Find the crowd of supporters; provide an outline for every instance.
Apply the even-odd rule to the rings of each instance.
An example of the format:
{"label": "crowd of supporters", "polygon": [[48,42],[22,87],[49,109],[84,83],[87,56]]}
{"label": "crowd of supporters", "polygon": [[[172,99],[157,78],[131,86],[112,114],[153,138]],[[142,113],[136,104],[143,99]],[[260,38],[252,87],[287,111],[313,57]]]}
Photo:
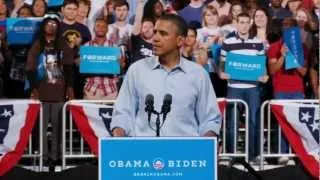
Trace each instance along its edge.
{"label": "crowd of supporters", "polygon": [[[105,100],[116,99],[122,80],[131,64],[146,57],[153,56],[152,45],[153,29],[156,21],[162,14],[171,13],[181,15],[189,25],[188,35],[181,50],[182,56],[201,65],[208,71],[217,97],[238,98],[248,102],[250,110],[250,124],[252,128],[250,136],[250,147],[257,146],[254,130],[258,126],[256,118],[258,118],[257,112],[262,101],[268,99],[292,99],[319,98],[319,35],[320,1],[315,0],[190,0],[65,0],[61,6],[48,7],[46,0],[0,0],[0,22],[12,17],[44,17],[33,43],[27,45],[7,44],[5,29],[0,29],[0,94],[1,98],[20,99],[32,98],[41,100],[46,107],[44,112],[56,123],[53,127],[53,147],[59,147],[59,117],[54,115],[59,113],[64,102],[71,99],[96,99]],[[88,46],[121,47],[121,57],[119,61],[121,68],[121,74],[117,75],[109,74],[79,74],[79,47]],[[267,58],[266,69],[267,73],[256,82],[239,82],[231,80],[224,68],[225,57],[228,52],[233,52],[248,55],[264,54]],[[284,66],[285,56],[288,49],[284,43],[282,36],[284,29],[295,26],[299,28],[303,45],[304,65],[295,69],[285,70]],[[57,160],[59,148],[54,148],[50,159]],[[212,51],[213,44],[222,49],[216,55]],[[39,59],[43,60],[43,73],[39,75]],[[254,158],[257,154],[257,149],[251,148],[250,158]],[[247,17],[249,22],[241,21],[243,27],[239,26],[240,22],[239,17]],[[240,34],[248,31],[248,38],[244,40]],[[287,151],[287,146],[284,142],[282,150]],[[45,156],[49,148],[44,146]],[[29,86],[25,88],[27,79]],[[232,144],[228,149],[232,152]]]}
{"label": "crowd of supporters", "polygon": [[[46,0],[33,0],[28,1],[18,0],[8,1],[0,0],[0,21],[10,17],[43,17],[47,14],[57,13],[59,26],[56,38],[65,40],[74,35],[79,38],[79,43],[73,47],[74,53],[72,57],[64,58],[63,63],[69,62],[76,67],[79,59],[77,49],[84,44],[97,45],[97,39],[107,42],[100,42],[99,45],[108,46],[121,46],[125,51],[122,60],[123,75],[131,63],[145,57],[152,56],[152,43],[153,27],[157,18],[165,13],[174,13],[183,17],[189,23],[189,35],[181,51],[183,56],[204,66],[211,75],[213,85],[218,97],[225,97],[227,85],[219,73],[218,61],[212,61],[211,44],[217,44],[222,45],[224,40],[236,34],[237,16],[244,12],[249,14],[252,18],[250,24],[250,35],[255,36],[263,42],[264,51],[268,58],[267,68],[269,79],[267,83],[260,89],[264,99],[274,98],[274,94],[281,92],[301,92],[300,98],[316,98],[319,94],[317,90],[318,84],[318,17],[317,1],[303,0],[270,0],[270,2],[254,0],[244,1],[235,1],[219,0],[215,1],[193,0],[189,1],[151,0],[140,3],[135,0],[126,1],[118,0],[79,0],[70,5],[66,3],[61,7],[48,7]],[[1,96],[5,98],[29,98],[33,89],[25,90],[25,79],[27,79],[28,60],[36,58],[32,52],[36,43],[27,45],[11,45],[6,42],[6,35],[4,29],[1,29]],[[282,31],[288,23],[300,28],[304,51],[305,64],[301,70],[287,72],[281,71],[281,64],[275,64],[275,60],[281,54],[282,40]],[[105,79],[93,79],[88,75],[79,74],[76,68],[73,75],[69,76],[76,99],[84,98],[89,84],[93,84],[94,89],[106,91],[102,96],[108,97],[108,93],[116,93],[110,98],[115,98],[121,79],[109,76]],[[105,23],[105,39],[101,39],[97,25]],[[37,38],[41,37],[42,32],[39,32]],[[60,50],[67,51],[59,46]]]}

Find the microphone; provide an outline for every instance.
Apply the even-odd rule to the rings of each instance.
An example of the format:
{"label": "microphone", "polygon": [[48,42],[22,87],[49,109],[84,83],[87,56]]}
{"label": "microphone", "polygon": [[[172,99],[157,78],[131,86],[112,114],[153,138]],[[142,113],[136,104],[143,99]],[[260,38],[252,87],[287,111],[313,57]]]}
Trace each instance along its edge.
{"label": "microphone", "polygon": [[152,94],[148,94],[146,97],[145,102],[146,107],[145,108],[145,112],[149,113],[148,114],[148,121],[150,124],[151,115],[154,110],[154,96]]}
{"label": "microphone", "polygon": [[164,98],[162,107],[161,108],[161,112],[163,115],[163,123],[165,120],[167,115],[171,110],[172,99],[172,95],[170,94],[166,94]]}

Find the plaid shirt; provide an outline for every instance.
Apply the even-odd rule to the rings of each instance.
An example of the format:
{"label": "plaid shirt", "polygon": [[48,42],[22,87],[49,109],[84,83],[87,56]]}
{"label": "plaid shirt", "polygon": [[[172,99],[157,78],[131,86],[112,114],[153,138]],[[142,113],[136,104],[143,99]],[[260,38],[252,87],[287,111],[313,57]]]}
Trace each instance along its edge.
{"label": "plaid shirt", "polygon": [[[116,75],[112,76],[114,77],[110,76],[106,77],[102,76],[93,76],[86,78],[85,87],[84,85],[84,90],[93,94],[94,95],[96,95],[98,89],[102,90],[105,96],[118,92],[117,84],[119,80],[118,76]],[[115,45],[111,42],[112,41],[106,40],[102,43],[98,43],[96,39],[94,39],[85,44],[88,46],[96,46],[111,47]]]}

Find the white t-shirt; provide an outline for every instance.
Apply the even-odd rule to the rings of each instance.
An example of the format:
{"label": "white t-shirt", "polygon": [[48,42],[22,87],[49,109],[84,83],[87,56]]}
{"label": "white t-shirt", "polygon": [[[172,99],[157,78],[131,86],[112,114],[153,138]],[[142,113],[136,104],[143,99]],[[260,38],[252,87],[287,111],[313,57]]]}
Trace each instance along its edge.
{"label": "white t-shirt", "polygon": [[110,39],[112,34],[114,34],[116,31],[116,29],[119,29],[119,36],[120,42],[119,42],[117,42],[121,44],[126,43],[130,43],[128,42],[122,42],[120,41],[128,41],[131,36],[132,32],[133,26],[127,23],[126,25],[121,27],[117,27],[115,23],[114,23],[110,25],[109,26],[109,30],[107,36],[108,39]]}
{"label": "white t-shirt", "polygon": [[91,0],[91,8],[88,18],[90,21],[96,13],[97,11],[101,10],[101,8],[106,4],[104,3],[108,0]]}
{"label": "white t-shirt", "polygon": [[222,28],[218,27],[214,29],[209,29],[208,27],[204,27],[197,30],[197,40],[201,43],[202,43],[206,42],[209,36],[220,36],[222,35],[221,30],[221,29]]}
{"label": "white t-shirt", "polygon": [[232,24],[227,24],[221,27],[221,31],[224,37],[226,37],[228,35],[233,32],[237,32],[237,28]]}
{"label": "white t-shirt", "polygon": [[[32,5],[33,1],[34,0],[24,0],[25,3],[29,5]],[[48,2],[48,0],[45,1]]]}

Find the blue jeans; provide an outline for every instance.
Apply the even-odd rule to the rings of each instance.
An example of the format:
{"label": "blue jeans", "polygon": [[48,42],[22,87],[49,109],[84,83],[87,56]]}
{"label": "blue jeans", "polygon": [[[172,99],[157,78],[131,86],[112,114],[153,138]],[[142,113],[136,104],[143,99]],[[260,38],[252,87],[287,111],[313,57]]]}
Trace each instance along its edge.
{"label": "blue jeans", "polygon": [[[250,88],[236,88],[228,87],[227,96],[228,99],[239,99],[243,100],[248,104],[249,108],[249,160],[253,160],[255,157],[259,155],[260,143],[259,145],[260,137],[260,114],[259,116],[260,110],[260,91],[258,87]],[[239,119],[235,119],[235,113],[234,108],[237,108],[233,105],[228,107],[228,116],[226,134],[227,132],[227,138],[226,147],[228,152],[233,152],[234,148],[234,141],[235,139],[233,137],[235,133],[234,128],[234,124],[235,126],[234,120],[236,120],[238,125]]]}
{"label": "blue jeans", "polygon": [[[274,98],[277,99],[304,99],[304,94],[300,92],[294,92],[290,93],[284,92],[277,92],[279,93],[274,93]],[[284,133],[280,133],[282,134],[281,136],[281,140],[280,144],[281,148],[281,153],[289,153],[289,144],[287,140],[283,134]]]}

